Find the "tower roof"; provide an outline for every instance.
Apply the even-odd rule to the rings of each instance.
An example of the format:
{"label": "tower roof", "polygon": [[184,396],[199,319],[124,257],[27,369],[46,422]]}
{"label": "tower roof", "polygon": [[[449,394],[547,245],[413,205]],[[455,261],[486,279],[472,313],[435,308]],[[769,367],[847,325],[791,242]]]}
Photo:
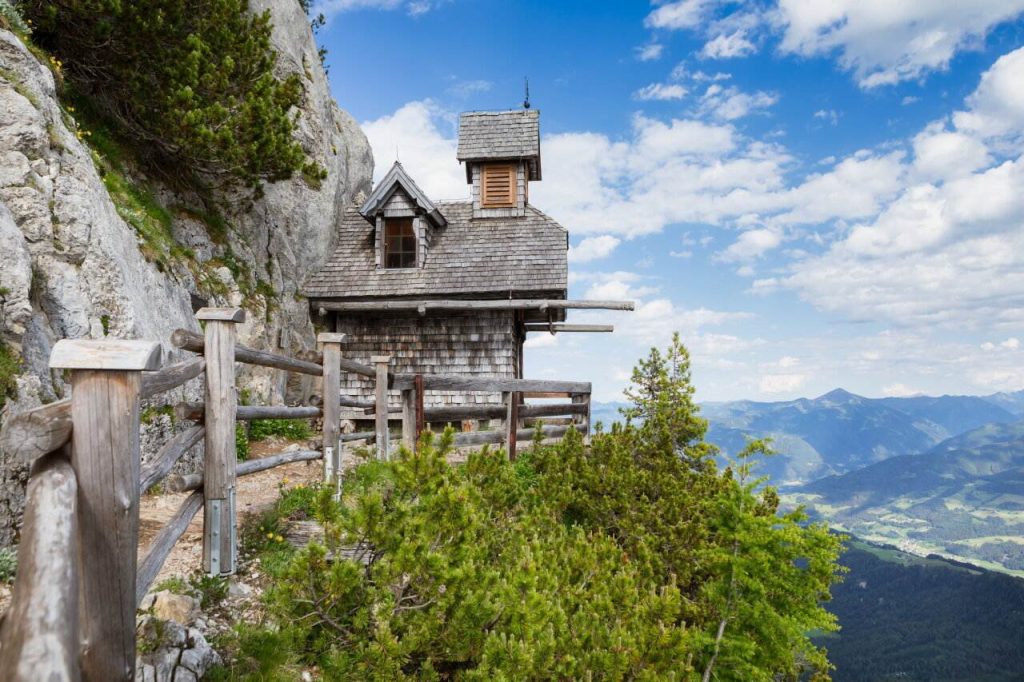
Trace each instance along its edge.
{"label": "tower roof", "polygon": [[458,161],[488,161],[522,159],[529,162],[531,180],[541,180],[539,118],[539,111],[534,109],[520,109],[504,111],[465,112],[460,115],[457,157]]}

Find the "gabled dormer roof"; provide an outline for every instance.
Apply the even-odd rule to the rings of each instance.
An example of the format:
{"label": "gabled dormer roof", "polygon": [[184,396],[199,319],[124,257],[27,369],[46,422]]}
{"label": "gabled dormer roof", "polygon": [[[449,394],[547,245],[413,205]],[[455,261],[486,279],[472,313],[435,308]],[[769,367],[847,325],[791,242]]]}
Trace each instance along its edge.
{"label": "gabled dormer roof", "polygon": [[539,116],[539,109],[520,109],[507,111],[466,112],[460,115],[458,139],[457,160],[468,162],[480,162],[517,159],[528,161],[530,180],[541,180]]}
{"label": "gabled dormer roof", "polygon": [[422,210],[426,218],[436,227],[443,227],[447,226],[447,220],[406,172],[400,162],[396,161],[386,175],[377,185],[359,210],[360,215],[372,223],[394,193],[400,189]]}

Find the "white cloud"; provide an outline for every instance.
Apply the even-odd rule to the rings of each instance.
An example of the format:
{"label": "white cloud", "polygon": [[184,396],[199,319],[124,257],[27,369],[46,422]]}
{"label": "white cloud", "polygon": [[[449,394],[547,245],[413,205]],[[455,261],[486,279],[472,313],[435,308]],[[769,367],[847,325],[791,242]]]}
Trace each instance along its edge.
{"label": "white cloud", "polygon": [[665,46],[656,42],[652,42],[645,45],[635,48],[636,60],[644,62],[658,60],[662,55]]}
{"label": "white cloud", "polygon": [[722,33],[705,43],[700,53],[702,57],[716,59],[738,58],[747,56],[755,52],[757,48],[747,37],[746,31],[741,29],[728,34]]}
{"label": "white cloud", "polygon": [[778,100],[778,95],[763,91],[751,93],[745,93],[734,87],[724,87],[720,85],[714,84],[708,87],[701,99],[700,106],[702,112],[719,120],[732,121],[744,117],[752,113],[757,113],[775,104]]}
{"label": "white cloud", "polygon": [[403,9],[411,16],[419,16],[445,3],[447,0],[315,0],[311,12],[313,16],[321,13],[330,18],[337,14],[345,12],[367,9],[380,10],[388,10]]}
{"label": "white cloud", "polygon": [[821,109],[814,113],[814,117],[825,121],[834,126],[838,125],[839,116],[838,111]]}
{"label": "white cloud", "polygon": [[882,394],[886,397],[910,397],[923,394],[923,392],[919,390],[902,383],[894,383],[884,386],[882,389]]}
{"label": "white cloud", "polygon": [[687,93],[687,89],[681,85],[677,84],[672,84],[652,83],[636,91],[633,96],[636,99],[644,101],[655,100],[662,101],[682,99]]}
{"label": "white cloud", "polygon": [[981,349],[988,352],[997,351],[1015,351],[1021,348],[1021,343],[1019,339],[1015,337],[1011,337],[999,343],[987,342],[980,345]]}
{"label": "white cloud", "polygon": [[783,32],[780,50],[806,56],[838,52],[840,66],[853,72],[861,87],[870,88],[920,77],[928,71],[946,68],[955,53],[976,43],[995,25],[1014,18],[1024,11],[1024,0],[972,0],[964,2],[942,2],[934,0],[829,0],[781,0],[770,18]]}
{"label": "white cloud", "polygon": [[913,139],[915,170],[926,180],[930,181],[947,179],[964,176],[988,165],[991,160],[986,146],[976,138],[957,131],[948,131],[942,123],[929,125]]}
{"label": "white cloud", "polygon": [[467,198],[469,194],[464,171],[456,160],[456,147],[453,116],[429,100],[407,103],[393,114],[361,124],[374,152],[375,172],[374,182],[380,180],[388,171],[397,157],[410,175],[432,200],[457,199]]}
{"label": "white cloud", "polygon": [[764,253],[777,247],[782,242],[782,235],[776,230],[768,228],[761,228],[744,231],[735,242],[718,255],[719,259],[727,262],[746,261],[761,257]]}
{"label": "white cloud", "polygon": [[459,98],[466,98],[475,94],[490,91],[493,87],[493,83],[487,80],[478,79],[476,80],[460,80],[455,82],[447,88],[447,92]]}
{"label": "white cloud", "polygon": [[589,237],[582,240],[579,244],[574,247],[570,247],[568,255],[569,262],[581,263],[601,259],[610,255],[621,242],[618,238],[608,235],[600,235],[602,236]]}
{"label": "white cloud", "polygon": [[807,377],[803,374],[793,373],[775,374],[764,375],[760,378],[759,385],[759,389],[762,394],[767,394],[771,395],[780,394],[790,394],[800,389]]}
{"label": "white cloud", "polygon": [[644,23],[649,28],[655,28],[675,30],[696,28],[702,23],[711,2],[707,0],[678,0],[663,5],[652,11],[646,18]]}
{"label": "white cloud", "polygon": [[984,74],[978,87],[967,100],[968,110],[955,113],[952,119],[957,129],[986,138],[1007,136],[1019,139],[1024,133],[1024,48],[1020,48],[1003,56]]}

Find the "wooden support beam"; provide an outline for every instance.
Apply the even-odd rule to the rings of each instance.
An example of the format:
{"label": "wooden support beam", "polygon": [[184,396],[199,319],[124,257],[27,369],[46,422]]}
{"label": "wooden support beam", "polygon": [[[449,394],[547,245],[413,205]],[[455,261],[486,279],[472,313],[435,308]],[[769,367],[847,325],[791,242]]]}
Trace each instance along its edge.
{"label": "wooden support beam", "polygon": [[415,435],[417,444],[426,427],[426,423],[424,403],[424,383],[422,374],[417,374],[414,379],[415,403],[415,417],[416,421],[415,428]]}
{"label": "wooden support beam", "polygon": [[[235,419],[239,421],[250,421],[260,419],[307,419],[319,417],[322,413],[321,408],[309,406],[258,406],[236,405]],[[206,403],[191,403],[181,402],[174,407],[175,419],[181,421],[187,420],[202,421],[205,417]]]}
{"label": "wooden support beam", "polygon": [[457,447],[465,447],[489,444],[500,444],[506,440],[507,434],[502,430],[496,430],[492,431],[477,431],[463,432],[454,434],[454,445]]}
{"label": "wooden support beam", "polygon": [[79,588],[76,562],[78,555],[78,504],[76,475],[63,453],[55,453],[35,461],[26,492],[26,502],[18,554],[18,568],[14,582],[11,602],[0,626],[0,670],[4,679],[13,682],[34,682],[38,680],[80,680],[79,661],[81,642],[79,634]]}
{"label": "wooden support beam", "polygon": [[389,461],[388,407],[388,386],[389,376],[388,367],[391,357],[386,355],[378,355],[371,358],[376,368],[375,400],[376,406],[375,433],[378,458],[384,461]]}
{"label": "wooden support beam", "polygon": [[[236,477],[242,477],[291,463],[321,459],[323,453],[313,450],[299,450],[280,453],[276,455],[244,461],[238,464],[236,470]],[[204,476],[202,472],[181,475],[175,474],[167,478],[168,490],[176,493],[197,490],[204,487]]]}
{"label": "wooden support beam", "polygon": [[593,309],[620,310],[632,311],[635,306],[634,301],[589,300],[540,299],[486,299],[482,300],[391,300],[369,301],[320,301],[316,305],[324,311],[346,312],[421,311],[420,315],[433,310],[456,311],[502,310]]}
{"label": "wooden support beam", "polygon": [[150,463],[142,469],[140,485],[140,494],[144,494],[157,483],[165,478],[178,460],[204,437],[206,429],[198,424],[178,434],[166,442]]}
{"label": "wooden support beam", "polygon": [[569,332],[570,333],[609,333],[614,332],[614,326],[601,324],[576,324],[554,323],[549,324],[539,323],[527,323],[523,326],[526,332],[547,332],[552,334]]}
{"label": "wooden support beam", "polygon": [[[575,425],[544,425],[541,427],[543,439],[559,438],[563,437],[569,430],[574,428],[582,433],[583,427]],[[534,427],[533,428],[519,429],[517,433],[517,439],[520,441],[531,441],[536,431]]]}
{"label": "wooden support beam", "polygon": [[[235,353],[235,359],[239,362],[317,376],[321,376],[322,368],[319,364],[296,359],[286,356],[250,348],[241,344],[236,344]],[[204,353],[204,345],[203,336],[194,332],[183,329],[177,329],[172,333],[171,340],[172,344],[179,348],[197,353]]]}
{"label": "wooden support beam", "polygon": [[[441,375],[424,375],[424,389],[429,390],[437,390],[500,393],[504,392],[561,393],[564,398],[566,394],[591,392],[590,382],[583,382],[548,380],[538,380],[492,377],[450,376]],[[405,384],[398,380],[412,379],[412,375],[395,375],[394,388],[404,388]]]}
{"label": "wooden support beam", "polygon": [[[0,428],[0,449],[9,456],[23,463],[29,463],[42,456],[59,449],[70,440],[72,427],[70,399],[65,399],[8,417]],[[205,368],[205,362],[201,357],[184,362],[175,364],[156,371],[143,373],[140,397],[146,399],[176,387],[201,374]]]}
{"label": "wooden support beam", "polygon": [[520,403],[520,395],[515,392],[506,392],[504,396],[507,411],[505,420],[507,455],[510,461],[515,461],[517,452],[518,431]]}
{"label": "wooden support beam", "polygon": [[415,449],[417,441],[417,410],[416,412],[417,398],[415,388],[402,391],[401,395],[402,409],[402,443],[411,451]]}
{"label": "wooden support beam", "polygon": [[237,556],[235,503],[236,453],[235,428],[237,405],[235,368],[238,315],[221,315],[197,316],[206,321],[203,351],[207,364],[204,414],[205,436],[204,469],[206,482],[204,487],[203,570],[212,576],[229,575],[235,573]]}
{"label": "wooden support beam", "polygon": [[342,447],[339,438],[341,421],[340,414],[341,348],[341,344],[345,338],[344,334],[330,333],[320,333],[316,341],[323,344],[322,361],[322,394],[328,397],[323,406],[322,449],[324,456],[324,478],[328,485],[335,484],[336,494],[340,495],[342,469],[341,465]]}
{"label": "wooden support beam", "polygon": [[77,351],[86,349],[84,341],[56,343],[50,362],[51,369],[72,369],[71,418],[76,427],[71,436],[72,454],[71,463],[78,481],[79,533],[78,569],[80,584],[79,614],[81,638],[85,645],[81,658],[82,678],[91,682],[134,679],[136,650],[135,597],[139,519],[140,448],[139,427],[141,372],[159,367],[160,344],[116,341],[91,341],[85,359]]}
{"label": "wooden support beam", "polygon": [[184,533],[203,504],[203,495],[201,491],[196,491],[186,499],[173,516],[161,530],[148,547],[146,554],[139,566],[135,592],[136,606],[140,603],[158,574],[174,546]]}

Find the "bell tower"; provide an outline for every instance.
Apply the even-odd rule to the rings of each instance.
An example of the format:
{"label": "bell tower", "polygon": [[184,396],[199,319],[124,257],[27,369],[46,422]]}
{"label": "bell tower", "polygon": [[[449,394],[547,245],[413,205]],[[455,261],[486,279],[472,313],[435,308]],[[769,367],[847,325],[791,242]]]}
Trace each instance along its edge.
{"label": "bell tower", "polygon": [[485,112],[467,112],[460,115],[457,159],[465,163],[467,182],[472,185],[473,218],[521,217],[525,215],[529,192],[529,182],[541,180],[541,166],[538,110],[524,108],[520,110]]}

